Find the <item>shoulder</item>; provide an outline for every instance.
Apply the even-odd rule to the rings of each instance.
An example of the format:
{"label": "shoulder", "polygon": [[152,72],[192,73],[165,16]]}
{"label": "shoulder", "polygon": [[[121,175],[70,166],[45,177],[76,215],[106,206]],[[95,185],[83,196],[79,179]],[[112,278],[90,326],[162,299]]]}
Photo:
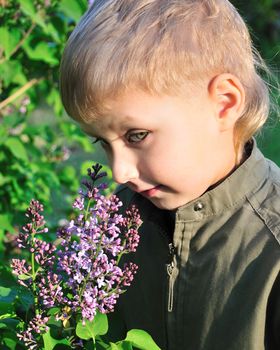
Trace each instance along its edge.
{"label": "shoulder", "polygon": [[280,168],[272,161],[268,159],[266,159],[268,165],[269,171],[269,178],[273,184],[275,184],[278,188],[279,191],[280,189]]}
{"label": "shoulder", "polygon": [[266,159],[267,171],[267,175],[258,191],[249,198],[248,199],[254,210],[261,219],[277,241],[280,246],[280,169],[275,163],[270,160]]}

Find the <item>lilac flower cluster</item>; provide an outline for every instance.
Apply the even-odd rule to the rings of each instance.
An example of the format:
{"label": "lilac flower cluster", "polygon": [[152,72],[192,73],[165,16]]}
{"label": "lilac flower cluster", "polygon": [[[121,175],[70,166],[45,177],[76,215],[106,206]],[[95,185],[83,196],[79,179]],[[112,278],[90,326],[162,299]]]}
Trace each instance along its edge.
{"label": "lilac flower cluster", "polygon": [[[101,166],[95,165],[92,170],[88,169],[88,175],[92,181],[83,181],[86,190],[80,190],[80,195],[74,202],[73,207],[80,210],[76,220],[71,222],[58,233],[61,240],[61,248],[58,254],[59,258],[58,263],[60,271],[68,276],[66,284],[75,297],[69,302],[73,310],[81,310],[83,319],[92,320],[98,310],[102,313],[112,312],[119,296],[132,281],[137,269],[136,264],[130,263],[121,269],[118,265],[122,255],[130,252],[134,252],[139,242],[138,226],[142,223],[138,211],[134,207],[126,211],[125,217],[117,212],[122,205],[121,201],[113,194],[109,199],[100,193],[100,189],[104,189],[104,184],[93,186],[97,180],[106,175],[100,172]],[[73,241],[74,236],[78,239]]]}
{"label": "lilac flower cluster", "polygon": [[25,345],[28,349],[33,350],[38,349],[38,343],[36,338],[33,333],[37,334],[41,334],[46,332],[49,328],[46,324],[50,318],[46,317],[41,316],[43,315],[38,314],[30,321],[27,328],[24,332],[17,334],[18,338],[22,341],[23,341]]}
{"label": "lilac flower cluster", "polygon": [[42,271],[45,272],[53,267],[55,257],[54,257],[53,253],[57,248],[51,243],[47,243],[34,235],[47,233],[48,229],[45,226],[44,216],[40,214],[43,210],[43,206],[37,201],[31,199],[30,205],[27,210],[26,215],[29,218],[30,222],[23,226],[23,232],[20,232],[16,240],[19,248],[25,249],[30,252],[31,258],[41,267],[36,270],[34,265],[32,269],[32,263],[28,263],[25,259],[13,259],[11,264],[14,274],[17,275],[20,284],[24,286],[29,287],[42,277]]}
{"label": "lilac flower cluster", "polygon": [[101,192],[107,187],[103,182],[96,186],[96,181],[102,179],[107,174],[100,171],[101,167],[98,163],[88,170],[89,180],[83,181],[84,189],[79,190],[79,195],[75,200],[73,206],[78,212],[76,218],[58,230],[57,235],[59,243],[58,247],[37,237],[38,234],[43,235],[48,231],[45,227],[45,221],[42,213],[43,207],[38,201],[32,200],[26,214],[29,220],[17,238],[17,246],[29,252],[30,259],[13,259],[11,265],[14,273],[17,277],[20,284],[30,289],[34,295],[36,316],[31,320],[24,331],[18,334],[19,339],[23,341],[29,349],[37,349],[36,340],[41,333],[47,330],[47,323],[49,319],[46,312],[54,306],[60,310],[56,316],[56,320],[68,321],[80,314],[83,321],[93,319],[97,312],[106,313],[112,312],[118,298],[131,283],[137,270],[137,265],[131,263],[125,264],[121,269],[119,265],[122,255],[135,251],[139,241],[138,227],[142,224],[137,208],[133,207],[126,211],[124,215],[118,213],[122,203],[114,194],[107,198]]}
{"label": "lilac flower cluster", "polygon": [[[43,281],[52,278],[52,269],[54,265],[55,256],[52,254],[56,251],[56,247],[51,243],[47,243],[43,240],[39,239],[35,235],[48,233],[48,229],[45,226],[44,216],[40,214],[43,210],[43,206],[38,201],[32,200],[27,210],[26,215],[30,221],[23,227],[23,232],[20,232],[17,238],[17,243],[18,247],[26,250],[30,256],[30,261],[26,261],[26,259],[12,259],[11,265],[13,273],[17,276],[19,284],[30,289],[34,296],[36,315],[27,325],[27,329],[18,334],[19,339],[24,342],[28,349],[37,349],[37,335],[45,332],[48,328],[46,325],[49,319],[44,312],[45,298],[41,296],[43,289],[41,289]],[[46,293],[49,296],[51,284],[50,284]]]}

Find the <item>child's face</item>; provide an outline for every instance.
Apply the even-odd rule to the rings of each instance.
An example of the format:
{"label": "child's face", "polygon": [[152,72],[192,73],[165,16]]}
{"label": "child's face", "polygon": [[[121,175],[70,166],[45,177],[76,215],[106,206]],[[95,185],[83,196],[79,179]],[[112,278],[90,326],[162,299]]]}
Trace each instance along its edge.
{"label": "child's face", "polygon": [[137,91],[132,91],[115,100],[108,101],[108,114],[91,124],[81,124],[86,133],[101,139],[102,145],[106,152],[116,182],[124,184],[147,198],[159,208],[168,209],[175,209],[202,195],[208,188],[227,176],[235,166],[235,157],[232,131],[222,131],[220,127],[216,104],[208,97],[207,89],[193,89],[191,93],[184,98],[180,97],[162,96],[160,97]]}

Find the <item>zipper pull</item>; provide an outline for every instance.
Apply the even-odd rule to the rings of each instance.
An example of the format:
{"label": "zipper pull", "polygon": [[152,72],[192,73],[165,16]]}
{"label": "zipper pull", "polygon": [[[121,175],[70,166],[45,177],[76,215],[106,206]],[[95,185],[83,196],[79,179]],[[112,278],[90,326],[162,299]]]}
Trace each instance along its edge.
{"label": "zipper pull", "polygon": [[174,287],[175,281],[177,277],[178,273],[177,263],[175,253],[175,248],[172,243],[170,244],[169,245],[169,249],[173,259],[172,259],[171,263],[167,264],[167,271],[169,278],[168,297],[168,312],[172,312],[173,308],[174,292]]}

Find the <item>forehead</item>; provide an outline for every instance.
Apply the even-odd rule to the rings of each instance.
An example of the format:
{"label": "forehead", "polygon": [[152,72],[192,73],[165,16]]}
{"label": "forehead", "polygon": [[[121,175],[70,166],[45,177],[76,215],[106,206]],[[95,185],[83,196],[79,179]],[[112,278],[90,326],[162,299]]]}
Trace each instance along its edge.
{"label": "forehead", "polygon": [[192,93],[187,93],[183,96],[157,95],[141,91],[134,90],[124,93],[116,98],[106,100],[106,110],[92,121],[81,123],[82,129],[88,134],[94,136],[103,135],[111,130],[113,130],[121,133],[134,128],[151,128],[161,123],[165,124],[180,115],[185,117],[190,114],[190,111],[195,111],[198,107],[200,110],[204,101],[203,97],[202,88],[198,92],[196,88]]}
{"label": "forehead", "polygon": [[115,98],[106,100],[106,111],[104,114],[105,117],[110,116],[121,117],[123,122],[127,122],[128,123],[139,117],[144,118],[147,113],[151,116],[156,115],[164,110],[168,111],[172,109],[176,106],[180,106],[184,100],[184,102],[188,100],[191,101],[197,100],[201,94],[202,89],[199,89],[199,94],[197,89],[192,89],[185,90],[180,93],[161,93],[163,94],[149,92],[141,90],[132,89],[123,93]]}
{"label": "forehead", "polygon": [[82,122],[80,124],[81,129],[88,135],[97,137],[102,135],[109,130],[117,130],[121,132],[125,132],[132,125],[133,125],[134,120],[135,119],[128,116],[117,116],[116,114],[112,114],[108,113],[101,116],[91,122],[90,121],[86,123]]}

